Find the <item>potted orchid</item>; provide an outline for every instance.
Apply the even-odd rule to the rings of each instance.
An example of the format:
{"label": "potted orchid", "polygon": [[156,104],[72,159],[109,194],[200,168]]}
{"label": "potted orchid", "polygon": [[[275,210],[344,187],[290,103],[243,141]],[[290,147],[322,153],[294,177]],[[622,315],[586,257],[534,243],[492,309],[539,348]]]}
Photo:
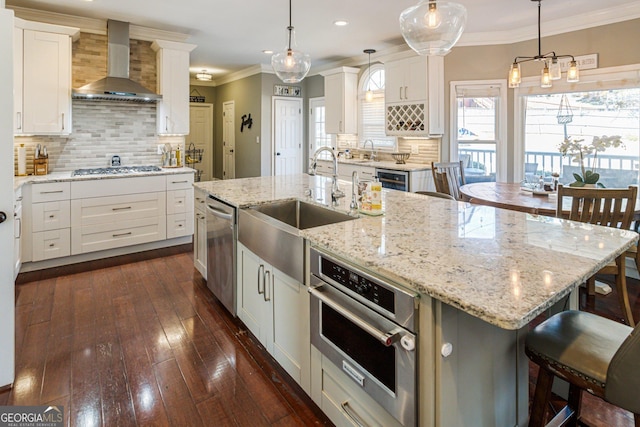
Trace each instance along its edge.
{"label": "potted orchid", "polygon": [[[566,138],[562,144],[558,147],[563,156],[571,156],[573,162],[578,163],[581,168],[581,174],[572,173],[576,181],[570,184],[571,187],[578,187],[591,186],[604,188],[603,184],[599,183],[600,175],[597,171],[597,157],[598,153],[603,152],[608,148],[613,147],[615,148],[624,146],[619,135],[608,136],[604,135],[601,137],[595,136],[590,144],[581,144],[585,139],[578,139],[574,140],[570,137]],[[591,163],[588,162],[591,155]]]}

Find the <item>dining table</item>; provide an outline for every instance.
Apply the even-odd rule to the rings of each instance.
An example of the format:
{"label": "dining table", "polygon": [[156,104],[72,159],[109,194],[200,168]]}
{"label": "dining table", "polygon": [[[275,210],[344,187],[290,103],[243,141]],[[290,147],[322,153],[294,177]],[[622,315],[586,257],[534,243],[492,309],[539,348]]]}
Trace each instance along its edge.
{"label": "dining table", "polygon": [[536,194],[531,189],[523,188],[520,183],[495,182],[478,182],[464,185],[460,187],[460,191],[463,198],[468,201],[472,199],[488,202],[497,207],[508,209],[531,208],[537,210],[538,214],[548,216],[556,216],[557,198],[555,192],[544,192],[544,194]]}

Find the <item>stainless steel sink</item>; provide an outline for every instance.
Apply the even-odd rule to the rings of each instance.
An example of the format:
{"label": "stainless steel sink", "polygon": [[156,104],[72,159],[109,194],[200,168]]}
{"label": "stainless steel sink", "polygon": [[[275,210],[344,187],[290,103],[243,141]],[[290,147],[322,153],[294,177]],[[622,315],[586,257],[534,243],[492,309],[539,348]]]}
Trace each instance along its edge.
{"label": "stainless steel sink", "polygon": [[281,271],[304,284],[304,240],[300,235],[299,230],[351,220],[356,218],[343,213],[335,211],[321,206],[296,200],[270,203],[240,210],[238,218],[238,240],[255,254]]}
{"label": "stainless steel sink", "polygon": [[314,204],[296,200],[291,200],[287,201],[255,206],[252,209],[272,218],[294,227],[299,230],[336,223],[353,219],[353,217],[341,212],[334,211]]}

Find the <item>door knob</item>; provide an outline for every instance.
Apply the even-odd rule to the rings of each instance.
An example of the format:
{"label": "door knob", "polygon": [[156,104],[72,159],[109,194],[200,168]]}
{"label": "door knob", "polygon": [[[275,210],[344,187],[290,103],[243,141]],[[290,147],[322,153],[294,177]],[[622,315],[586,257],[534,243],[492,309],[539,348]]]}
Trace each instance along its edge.
{"label": "door knob", "polygon": [[279,152],[277,152],[276,155],[279,156],[282,154]]}
{"label": "door knob", "polygon": [[0,212],[0,223],[2,223],[6,221],[7,217],[6,213],[4,212]]}

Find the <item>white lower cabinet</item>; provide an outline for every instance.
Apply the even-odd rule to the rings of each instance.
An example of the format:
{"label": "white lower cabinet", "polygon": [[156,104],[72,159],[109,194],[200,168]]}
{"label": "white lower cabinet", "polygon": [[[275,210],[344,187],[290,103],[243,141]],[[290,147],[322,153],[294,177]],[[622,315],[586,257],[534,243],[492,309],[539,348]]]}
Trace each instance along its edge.
{"label": "white lower cabinet", "polygon": [[21,250],[22,252],[22,186],[15,190],[14,203],[14,280],[16,279],[21,267],[22,259]]}
{"label": "white lower cabinet", "polygon": [[207,193],[200,189],[195,189],[194,192],[194,209],[195,215],[194,222],[194,263],[195,267],[206,280],[207,277],[207,228],[205,204],[206,203]]}
{"label": "white lower cabinet", "polygon": [[268,264],[238,242],[238,316],[292,378],[308,393],[310,392],[310,337],[309,314],[309,295],[305,286]]}
{"label": "white lower cabinet", "polygon": [[400,423],[368,395],[345,374],[329,360],[323,356],[315,347],[311,346],[311,396],[314,401],[336,426],[340,427],[344,426],[355,427],[365,426],[400,427]]}
{"label": "white lower cabinet", "polygon": [[373,181],[376,176],[376,168],[368,166],[343,163],[339,163],[338,170],[339,178],[345,180],[352,180],[352,174],[355,170],[358,174],[358,179],[361,181]]}
{"label": "white lower cabinet", "polygon": [[37,261],[46,260],[70,255],[70,182],[54,182],[33,184],[31,188],[31,206],[30,213],[31,235],[31,261]]}

